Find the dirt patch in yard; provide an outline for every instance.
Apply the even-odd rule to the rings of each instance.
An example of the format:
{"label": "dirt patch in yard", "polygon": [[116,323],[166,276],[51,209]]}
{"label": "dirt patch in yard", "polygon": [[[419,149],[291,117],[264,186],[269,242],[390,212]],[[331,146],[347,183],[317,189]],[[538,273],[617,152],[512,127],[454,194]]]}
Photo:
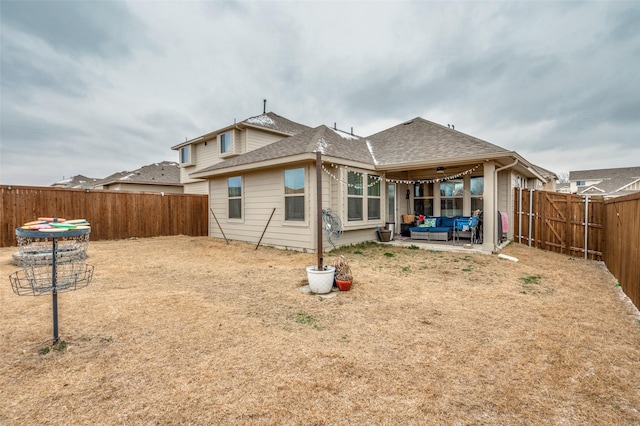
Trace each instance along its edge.
{"label": "dirt patch in yard", "polygon": [[[90,243],[88,263],[95,265],[94,281],[87,288],[59,295],[60,335],[64,345],[52,348],[51,296],[21,297],[13,295],[7,276],[18,268],[10,264],[14,248],[0,248],[0,302],[0,424],[594,424],[640,424],[640,317],[602,264],[512,244],[502,252],[520,259],[518,263],[487,255],[425,251],[371,244],[339,250],[350,260],[355,279],[351,290],[327,300],[297,290],[307,283],[305,267],[315,263],[316,255],[274,249],[204,237],[166,237]],[[336,254],[325,254],[326,263]]]}

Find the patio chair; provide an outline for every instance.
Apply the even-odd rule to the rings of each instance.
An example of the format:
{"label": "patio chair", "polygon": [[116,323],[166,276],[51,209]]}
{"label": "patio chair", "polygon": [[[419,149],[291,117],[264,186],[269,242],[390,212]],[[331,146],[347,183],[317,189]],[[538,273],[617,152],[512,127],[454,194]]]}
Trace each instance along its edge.
{"label": "patio chair", "polygon": [[473,216],[468,218],[462,218],[456,219],[454,223],[453,236],[453,244],[455,245],[459,244],[460,240],[460,232],[470,232],[470,242],[472,245],[476,243],[476,229],[478,225],[478,215]]}

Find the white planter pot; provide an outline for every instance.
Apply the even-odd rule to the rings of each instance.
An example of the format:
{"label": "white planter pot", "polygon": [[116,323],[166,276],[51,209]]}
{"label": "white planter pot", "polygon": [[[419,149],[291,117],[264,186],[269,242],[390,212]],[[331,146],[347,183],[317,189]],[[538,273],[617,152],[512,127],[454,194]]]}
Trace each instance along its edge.
{"label": "white planter pot", "polygon": [[309,266],[306,269],[308,277],[310,291],[317,294],[325,294],[331,292],[333,286],[335,271],[335,267],[331,266],[324,266],[324,270],[318,272],[317,265]]}

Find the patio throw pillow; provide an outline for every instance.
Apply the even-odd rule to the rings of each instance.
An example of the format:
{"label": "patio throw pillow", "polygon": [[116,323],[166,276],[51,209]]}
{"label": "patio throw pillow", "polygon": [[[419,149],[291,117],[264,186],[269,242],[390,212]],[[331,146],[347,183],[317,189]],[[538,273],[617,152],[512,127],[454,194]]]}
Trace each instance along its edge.
{"label": "patio throw pillow", "polygon": [[424,223],[426,227],[436,227],[436,223],[437,219],[435,218],[428,218],[424,220]]}

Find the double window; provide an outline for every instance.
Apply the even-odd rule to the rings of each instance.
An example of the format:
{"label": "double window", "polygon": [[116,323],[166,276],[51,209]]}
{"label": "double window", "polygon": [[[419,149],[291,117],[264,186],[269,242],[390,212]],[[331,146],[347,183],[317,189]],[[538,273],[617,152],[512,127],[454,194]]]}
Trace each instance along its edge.
{"label": "double window", "polygon": [[237,176],[235,177],[228,178],[228,217],[231,219],[242,219],[242,177]]}
{"label": "double window", "polygon": [[285,211],[285,221],[305,221],[305,168],[298,168],[294,169],[285,170],[284,177]]}
{"label": "double window", "polygon": [[348,221],[363,221],[365,216],[364,208],[365,204],[364,199],[366,198],[366,214],[367,220],[376,220],[381,218],[381,185],[379,177],[374,175],[366,175],[367,186],[366,197],[364,189],[365,174],[358,172],[348,171],[347,182],[348,182],[347,201],[347,206],[348,210],[347,215]]}

